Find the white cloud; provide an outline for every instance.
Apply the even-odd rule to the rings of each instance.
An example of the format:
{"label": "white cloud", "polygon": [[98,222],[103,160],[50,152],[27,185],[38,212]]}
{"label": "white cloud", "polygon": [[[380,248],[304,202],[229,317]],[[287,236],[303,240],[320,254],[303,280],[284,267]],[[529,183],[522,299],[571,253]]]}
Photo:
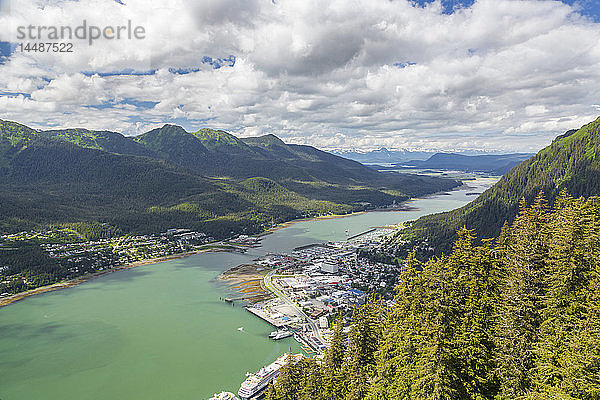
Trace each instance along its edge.
{"label": "white cloud", "polygon": [[[450,15],[442,14],[439,1],[421,9],[404,0],[328,0],[202,0],[127,1],[125,6],[106,0],[61,1],[19,0],[0,16],[0,24],[11,28],[0,32],[0,40],[14,41],[17,25],[79,25],[84,20],[100,26],[125,24],[128,20],[145,27],[148,36],[143,40],[99,40],[92,46],[76,41],[73,54],[14,53],[8,62],[0,66],[0,118],[13,119],[36,127],[85,125],[91,128],[137,133],[166,122],[182,122],[189,128],[208,126],[229,130],[245,136],[272,132],[287,141],[329,148],[367,148],[462,149],[537,150],[563,131],[579,126],[597,117],[600,88],[600,26],[578,15],[574,9],[558,1],[481,0]],[[216,69],[202,57],[223,58],[235,55],[235,66]],[[128,70],[157,72],[150,75],[98,75],[80,73]],[[189,69],[191,73],[179,74],[176,69]]]}

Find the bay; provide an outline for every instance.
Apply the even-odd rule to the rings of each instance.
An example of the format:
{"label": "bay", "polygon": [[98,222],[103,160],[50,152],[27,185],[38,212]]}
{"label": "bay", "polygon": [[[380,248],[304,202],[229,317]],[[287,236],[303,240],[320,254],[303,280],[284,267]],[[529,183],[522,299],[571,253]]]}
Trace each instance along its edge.
{"label": "bay", "polygon": [[86,399],[93,400],[116,399],[204,399],[221,390],[237,391],[247,372],[253,372],[289,349],[299,352],[299,345],[291,338],[276,342],[266,337],[273,328],[238,306],[232,306],[219,299],[229,294],[228,289],[214,279],[223,271],[269,252],[288,252],[295,247],[316,242],[340,240],[374,227],[408,221],[430,213],[445,211],[460,207],[476,197],[467,193],[481,192],[495,182],[496,178],[479,178],[458,190],[408,202],[409,211],[377,211],[337,218],[300,221],[263,237],[262,246],[245,254],[229,253],[206,253],[117,272],[100,277],[71,288],[30,297],[0,310],[0,400],[61,399]]}

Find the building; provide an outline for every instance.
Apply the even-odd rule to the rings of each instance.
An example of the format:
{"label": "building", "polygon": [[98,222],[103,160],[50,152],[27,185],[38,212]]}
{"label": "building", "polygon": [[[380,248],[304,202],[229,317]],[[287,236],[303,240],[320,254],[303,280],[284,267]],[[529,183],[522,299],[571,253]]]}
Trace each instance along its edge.
{"label": "building", "polygon": [[337,262],[327,260],[322,262],[321,263],[320,268],[322,272],[329,273],[336,273],[340,270],[339,269]]}
{"label": "building", "polygon": [[326,316],[321,316],[319,319],[319,328],[322,329],[326,329],[329,327],[328,324],[328,320]]}

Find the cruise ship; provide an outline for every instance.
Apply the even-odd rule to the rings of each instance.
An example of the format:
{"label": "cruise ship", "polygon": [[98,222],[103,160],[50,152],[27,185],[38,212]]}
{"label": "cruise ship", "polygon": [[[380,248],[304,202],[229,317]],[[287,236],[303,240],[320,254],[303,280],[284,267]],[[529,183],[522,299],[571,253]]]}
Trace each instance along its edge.
{"label": "cruise ship", "polygon": [[254,374],[249,377],[242,383],[237,395],[243,400],[248,400],[257,395],[267,387],[269,383],[273,382],[279,375],[280,368],[290,362],[296,363],[298,361],[302,358],[301,354],[293,355],[286,353],[270,364],[262,368]]}

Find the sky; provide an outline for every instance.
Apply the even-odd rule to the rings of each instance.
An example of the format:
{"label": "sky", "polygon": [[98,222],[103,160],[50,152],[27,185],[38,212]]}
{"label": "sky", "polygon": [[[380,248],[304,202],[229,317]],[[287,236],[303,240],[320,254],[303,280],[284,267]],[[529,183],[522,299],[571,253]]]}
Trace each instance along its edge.
{"label": "sky", "polygon": [[[600,114],[600,0],[416,0],[79,0],[0,0],[0,119],[16,121],[38,129],[82,127],[136,135],[171,122],[191,131],[206,127],[226,130],[243,137],[274,133],[288,143],[308,144],[327,150],[369,150],[381,148],[438,151],[534,152],[550,143],[558,135],[596,119]],[[87,30],[92,25],[113,34],[118,26],[142,29],[144,38],[129,38],[126,30],[120,39],[65,38],[53,41],[72,45],[72,52],[23,51],[21,46],[41,41],[34,36],[21,34],[29,27],[69,27],[74,30],[85,21]],[[45,29],[41,40],[51,41]]]}

